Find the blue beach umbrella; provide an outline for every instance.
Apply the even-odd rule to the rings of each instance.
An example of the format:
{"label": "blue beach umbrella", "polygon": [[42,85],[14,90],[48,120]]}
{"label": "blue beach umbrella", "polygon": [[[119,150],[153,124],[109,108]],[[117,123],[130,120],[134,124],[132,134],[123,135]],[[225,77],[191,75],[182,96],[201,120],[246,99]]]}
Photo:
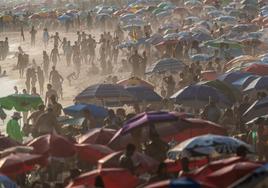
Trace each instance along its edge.
{"label": "blue beach umbrella", "polygon": [[73,117],[83,117],[83,111],[85,110],[89,110],[95,118],[105,118],[107,116],[108,112],[108,110],[106,108],[99,106],[91,104],[76,104],[71,106],[70,106],[63,109],[64,113]]}
{"label": "blue beach umbrella", "polygon": [[136,98],[136,102],[160,102],[162,99],[162,97],[153,90],[150,88],[142,86],[136,86],[132,87],[127,87],[126,90],[130,93]]}
{"label": "blue beach umbrella", "polygon": [[164,58],[166,59],[162,59],[148,67],[147,66],[146,72],[147,74],[154,73],[162,73],[168,71],[177,71],[181,70],[186,66],[181,61],[173,58]]}
{"label": "blue beach umbrella", "polygon": [[247,122],[255,118],[260,117],[266,115],[267,115],[268,107],[268,97],[266,97],[260,100],[255,101],[247,110],[243,115],[242,119],[246,122]]}
{"label": "blue beach umbrella", "polygon": [[265,76],[257,78],[254,80],[249,84],[248,85],[243,91],[245,92],[254,91],[260,90],[264,90],[268,89],[268,76]]}
{"label": "blue beach umbrella", "polygon": [[237,72],[232,72],[226,73],[222,75],[217,78],[218,80],[223,81],[227,83],[231,84],[237,80],[239,80],[239,79],[247,77],[251,75],[252,74],[248,73],[236,71]]}
{"label": "blue beach umbrella", "polygon": [[200,108],[204,107],[209,101],[209,99],[211,99],[217,103],[222,107],[231,106],[232,104],[230,101],[223,93],[216,89],[212,87],[204,85],[190,85],[180,90],[169,98],[173,99],[177,104],[180,104],[191,107]]}

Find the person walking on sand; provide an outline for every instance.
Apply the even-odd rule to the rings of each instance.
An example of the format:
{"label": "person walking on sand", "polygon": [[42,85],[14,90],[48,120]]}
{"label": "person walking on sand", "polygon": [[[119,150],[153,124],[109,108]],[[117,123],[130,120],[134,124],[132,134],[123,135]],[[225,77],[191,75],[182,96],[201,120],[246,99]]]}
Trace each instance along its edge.
{"label": "person walking on sand", "polygon": [[46,28],[44,28],[43,35],[43,41],[45,48],[47,48],[49,40],[49,36],[48,29]]}
{"label": "person walking on sand", "polygon": [[21,26],[20,31],[23,42],[25,41],[24,30],[23,26]]}
{"label": "person walking on sand", "polygon": [[35,46],[36,37],[37,29],[36,31],[33,25],[32,28],[30,32],[31,38],[31,46]]}
{"label": "person walking on sand", "polygon": [[48,77],[49,63],[50,65],[49,57],[46,51],[43,51],[43,68],[46,78]]}
{"label": "person walking on sand", "polygon": [[26,85],[26,89],[29,94],[30,91],[31,83],[32,73],[32,69],[30,68],[28,68],[26,72],[26,79],[25,83]]}
{"label": "person walking on sand", "polygon": [[56,66],[58,61],[60,60],[60,57],[59,52],[57,46],[54,46],[54,47],[51,52],[50,57],[51,62],[52,60],[53,66]]}
{"label": "person walking on sand", "polygon": [[22,78],[24,74],[24,71],[26,67],[23,55],[24,54],[20,53],[18,55],[17,67],[19,71],[20,78]]}
{"label": "person walking on sand", "polygon": [[8,136],[9,137],[15,141],[22,143],[23,139],[23,133],[19,124],[19,120],[22,118],[19,112],[14,112],[14,113],[11,118],[12,118],[12,119],[8,121],[6,129],[6,132]]}
{"label": "person walking on sand", "polygon": [[40,66],[38,66],[37,69],[37,75],[39,86],[41,96],[42,95],[43,95],[44,88],[44,84],[45,80],[44,73]]}
{"label": "person walking on sand", "polygon": [[71,44],[71,43],[69,40],[67,43],[65,55],[67,64],[67,66],[70,66],[71,63],[71,59],[73,51]]}
{"label": "person walking on sand", "polygon": [[55,68],[53,65],[52,69],[51,73],[50,71],[49,81],[56,90],[57,92],[61,97],[61,99],[63,95],[62,90],[62,84],[64,80],[63,78]]}
{"label": "person walking on sand", "polygon": [[56,100],[58,100],[58,96],[56,90],[53,89],[51,84],[47,84],[47,91],[45,97],[45,105],[51,104],[50,98],[53,94],[56,98]]}

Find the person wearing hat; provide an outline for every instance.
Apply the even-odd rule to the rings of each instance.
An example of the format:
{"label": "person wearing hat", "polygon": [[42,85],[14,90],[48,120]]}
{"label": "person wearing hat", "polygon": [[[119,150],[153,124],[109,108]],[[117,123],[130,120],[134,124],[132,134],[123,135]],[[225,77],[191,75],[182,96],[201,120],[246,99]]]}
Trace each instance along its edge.
{"label": "person wearing hat", "polygon": [[6,129],[7,135],[12,139],[18,142],[22,142],[23,140],[23,133],[20,126],[18,121],[22,118],[19,112],[14,112],[14,113],[11,120],[8,121]]}

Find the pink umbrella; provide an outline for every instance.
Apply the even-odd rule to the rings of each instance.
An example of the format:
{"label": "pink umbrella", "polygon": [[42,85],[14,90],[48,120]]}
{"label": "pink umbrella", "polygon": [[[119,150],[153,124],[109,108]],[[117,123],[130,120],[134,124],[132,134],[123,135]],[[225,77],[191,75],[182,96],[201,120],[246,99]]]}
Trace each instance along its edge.
{"label": "pink umbrella", "polygon": [[81,144],[83,143],[83,144],[87,143],[94,144],[100,144],[105,145],[109,142],[116,132],[116,131],[112,129],[100,128],[96,128],[98,129],[94,129],[83,135],[77,138],[77,142]]}
{"label": "pink umbrella", "polygon": [[[133,156],[133,160],[135,164],[139,164],[139,168],[135,171],[138,173],[149,172],[155,172],[159,164],[159,162],[152,158],[144,154],[138,152],[134,152],[136,153]],[[115,168],[120,167],[119,161],[120,157],[123,153],[123,151],[118,151],[120,152],[115,152],[103,158],[98,161],[99,167],[100,168]]]}
{"label": "pink umbrella", "polygon": [[95,179],[98,175],[102,178],[105,188],[136,188],[139,183],[139,181],[137,177],[131,174],[128,170],[124,169],[116,168],[105,168],[107,169],[95,170],[91,171],[83,174],[73,180],[67,187],[68,188],[75,188],[78,186],[84,185],[87,187],[94,187]]}
{"label": "pink umbrella", "polygon": [[39,154],[46,155],[50,155],[56,157],[70,157],[74,155],[76,153],[75,148],[73,143],[64,137],[53,133],[54,134],[49,134],[38,137],[34,139],[27,144],[27,146],[30,146],[34,148],[34,153]]}
{"label": "pink umbrella", "polygon": [[108,155],[109,154],[113,153],[113,150],[112,150],[106,146],[102,145],[94,144],[77,144],[75,145],[77,153],[80,159],[87,162],[91,164],[97,164],[98,160]]}

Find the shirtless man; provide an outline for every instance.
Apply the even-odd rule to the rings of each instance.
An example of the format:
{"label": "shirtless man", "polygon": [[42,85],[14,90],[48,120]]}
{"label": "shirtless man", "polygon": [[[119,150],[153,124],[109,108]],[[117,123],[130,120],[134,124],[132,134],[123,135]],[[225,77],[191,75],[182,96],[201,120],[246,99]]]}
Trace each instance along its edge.
{"label": "shirtless man", "polygon": [[50,98],[53,94],[56,98],[56,100],[58,100],[58,96],[56,90],[53,89],[51,84],[47,84],[47,91],[45,97],[45,105],[51,104]]}
{"label": "shirtless man", "polygon": [[54,66],[56,66],[56,65],[58,61],[59,59],[60,61],[60,57],[59,52],[57,46],[54,46],[54,47],[51,52],[50,56],[50,60],[52,61]]}

